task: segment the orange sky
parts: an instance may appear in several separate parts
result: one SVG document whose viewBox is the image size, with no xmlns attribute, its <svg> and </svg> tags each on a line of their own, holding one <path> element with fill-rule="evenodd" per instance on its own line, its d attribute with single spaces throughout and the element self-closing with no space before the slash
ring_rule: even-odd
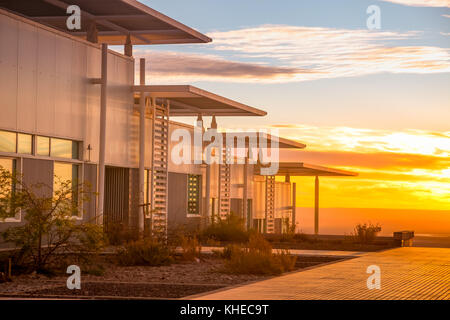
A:
<svg viewBox="0 0 450 320">
<path fill-rule="evenodd" d="M 321 189 L 321 207 L 414 209 L 429 210 L 450 210 L 450 132 L 434 132 L 419 130 L 394 131 L 340 127 L 315 127 L 299 125 L 278 126 L 281 136 L 306 142 L 307 148 L 303 151 L 289 151 L 282 153 L 285 159 L 335 167 L 358 172 L 359 177 L 341 178 L 322 178 Z M 299 196 L 299 206 L 309 207 L 313 205 L 313 178 L 294 178 L 302 187 Z"/>
<path fill-rule="evenodd" d="M 355 224 L 361 222 L 379 222 L 384 228 L 383 233 L 388 233 L 397 228 L 411 228 L 421 233 L 437 233 L 450 234 L 450 132 L 435 132 L 419 130 L 394 131 L 337 127 L 316 127 L 299 125 L 278 126 L 281 136 L 307 142 L 307 148 L 303 151 L 283 151 L 282 159 L 323 165 L 358 172 L 359 177 L 322 177 L 320 181 L 320 207 L 329 209 L 321 210 L 321 232 L 343 233 L 350 232 Z M 314 206 L 314 177 L 299 177 L 293 179 L 298 185 L 297 207 L 310 207 Z M 312 210 L 305 209 L 300 217 L 303 229 L 307 232 L 312 226 Z M 359 208 L 354 210 L 337 208 Z"/>
</svg>

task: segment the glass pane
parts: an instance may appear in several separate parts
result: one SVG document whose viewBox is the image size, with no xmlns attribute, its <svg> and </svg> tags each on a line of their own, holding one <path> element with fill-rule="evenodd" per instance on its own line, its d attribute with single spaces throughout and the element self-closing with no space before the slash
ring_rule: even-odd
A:
<svg viewBox="0 0 450 320">
<path fill-rule="evenodd" d="M 78 182 L 79 166 L 67 163 L 54 162 L 54 177 L 55 175 L 53 187 L 54 192 L 59 190 L 60 186 L 60 182 L 71 181 L 70 186 L 72 187 L 72 191 L 71 198 L 74 202 L 74 203 L 78 203 L 78 195 L 77 188 Z M 78 213 L 74 211 L 73 215 L 78 215 Z"/>
<path fill-rule="evenodd" d="M 14 159 L 10 159 L 0 158 L 0 168 L 1 168 L 5 169 L 11 173 L 13 173 L 16 168 L 15 167 L 15 161 Z M 9 198 L 9 194 L 15 192 L 15 187 L 12 180 L 10 182 L 9 186 L 4 185 L 4 190 L 2 190 L 2 192 L 5 196 Z M 11 211 L 9 217 L 14 217 L 15 215 L 15 210 L 13 210 L 10 206 L 10 204 L 6 204 L 7 206 L 7 210 Z M 8 196 L 5 195 L 8 194 Z"/>
<path fill-rule="evenodd" d="M 53 157 L 68 158 L 72 158 L 72 141 L 63 139 L 52 138 L 51 141 L 51 156 Z"/>
<path fill-rule="evenodd" d="M 49 152 L 50 138 L 47 137 L 37 136 L 36 151 L 37 155 L 44 156 L 49 156 Z"/>
<path fill-rule="evenodd" d="M 72 159 L 79 159 L 79 146 L 78 142 L 74 141 L 72 141 Z"/>
<path fill-rule="evenodd" d="M 16 152 L 23 154 L 32 154 L 32 135 L 27 134 L 23 134 L 19 133 L 18 136 L 18 151 Z"/>
<path fill-rule="evenodd" d="M 3 131 L 0 130 L 0 151 L 14 153 L 16 152 L 16 133 L 13 132 Z"/>
<path fill-rule="evenodd" d="M 0 167 L 2 167 L 12 173 L 13 169 L 13 160 L 11 159 L 0 158 Z"/>
</svg>

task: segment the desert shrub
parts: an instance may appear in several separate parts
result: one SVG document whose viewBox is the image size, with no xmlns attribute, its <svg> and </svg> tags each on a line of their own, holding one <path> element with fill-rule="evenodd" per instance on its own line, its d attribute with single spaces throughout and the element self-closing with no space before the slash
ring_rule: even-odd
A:
<svg viewBox="0 0 450 320">
<path fill-rule="evenodd" d="M 378 233 L 382 230 L 380 225 L 374 225 L 370 223 L 369 224 L 363 223 L 365 224 L 360 224 L 356 225 L 352 236 L 354 240 L 355 241 L 361 244 L 368 244 L 373 243 Z"/>
<path fill-rule="evenodd" d="M 231 244 L 226 246 L 225 246 L 220 256 L 225 259 L 228 260 L 229 260 L 235 255 L 237 255 L 241 253 L 242 251 L 242 247 L 239 245 L 235 244 Z"/>
<path fill-rule="evenodd" d="M 81 201 L 89 201 L 92 194 L 87 184 L 74 185 L 71 181 L 63 181 L 55 177 L 56 188 L 41 183 L 29 185 L 23 182 L 21 176 L 7 171 L 0 167 L 0 219 L 7 218 L 21 209 L 23 215 L 24 224 L 8 228 L 2 235 L 3 239 L 7 242 L 14 244 L 15 248 L 11 256 L 15 269 L 19 269 L 25 272 L 36 271 L 42 273 L 48 273 L 53 269 L 58 269 L 64 267 L 61 263 L 77 264 L 86 263 L 101 250 L 104 244 L 104 235 L 101 227 L 89 222 L 79 221 L 74 218 L 82 212 Z"/>
<path fill-rule="evenodd" d="M 107 227 L 107 235 L 108 243 L 115 246 L 120 245 L 134 241 L 138 240 L 139 236 L 139 232 L 137 228 L 132 228 L 121 223 L 109 223 Z"/>
<path fill-rule="evenodd" d="M 117 255 L 119 264 L 127 266 L 155 266 L 168 265 L 173 262 L 173 254 L 171 250 L 168 246 L 161 242 L 150 239 L 144 239 L 132 242 L 131 242 L 119 249 Z"/>
<path fill-rule="evenodd" d="M 295 256 L 291 256 L 287 250 L 277 254 L 273 254 L 271 245 L 260 235 L 251 235 L 247 248 L 241 248 L 237 246 L 230 246 L 224 249 L 224 257 L 229 257 L 225 264 L 225 272 L 236 274 L 247 274 L 270 275 L 274 275 L 293 270 L 297 257 Z"/>
<path fill-rule="evenodd" d="M 182 255 L 183 260 L 191 261 L 197 259 L 195 258 L 200 258 L 201 254 L 201 246 L 197 238 L 195 237 L 184 237 L 181 239 L 181 243 Z"/>
<path fill-rule="evenodd" d="M 242 243 L 248 241 L 249 237 L 249 232 L 246 231 L 245 228 L 244 220 L 237 215 L 232 212 L 224 219 L 220 219 L 216 222 L 213 223 L 201 232 L 200 237 L 201 241 L 207 241 L 211 239 L 216 241 L 235 242 L 240 242 Z"/>
</svg>

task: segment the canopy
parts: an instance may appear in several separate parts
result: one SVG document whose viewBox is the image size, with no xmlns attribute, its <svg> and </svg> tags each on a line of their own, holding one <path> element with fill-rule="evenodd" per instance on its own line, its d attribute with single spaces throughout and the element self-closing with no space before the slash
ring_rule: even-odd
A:
<svg viewBox="0 0 450 320">
<path fill-rule="evenodd" d="M 128 34 L 130 38 L 130 44 L 165 44 L 188 43 L 202 43 L 211 42 L 210 38 L 155 10 L 135 0 L 14 0 L 0 0 L 0 6 L 8 10 L 67 33 L 85 38 L 90 25 L 95 22 L 98 32 L 98 42 L 113 45 L 121 45 L 126 44 Z M 66 21 L 69 16 L 66 11 L 70 5 L 78 5 L 81 10 L 81 30 L 67 30 Z"/>
<path fill-rule="evenodd" d="M 264 116 L 268 113 L 264 111 L 223 97 L 190 85 L 138 85 L 133 87 L 136 99 L 140 97 L 142 91 L 150 97 L 157 99 L 166 99 L 170 101 L 170 116 L 196 116 L 200 115 L 209 116 Z"/>
<path fill-rule="evenodd" d="M 358 174 L 353 172 L 337 169 L 320 166 L 298 162 L 280 162 L 279 165 L 279 169 L 277 175 L 282 176 L 288 175 L 293 176 L 357 176 Z"/>
</svg>

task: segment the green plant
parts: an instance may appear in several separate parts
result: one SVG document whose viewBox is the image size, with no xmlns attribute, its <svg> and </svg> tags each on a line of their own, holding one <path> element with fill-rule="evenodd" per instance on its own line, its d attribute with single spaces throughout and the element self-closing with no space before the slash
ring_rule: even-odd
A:
<svg viewBox="0 0 450 320">
<path fill-rule="evenodd" d="M 355 241 L 361 244 L 372 244 L 375 239 L 378 233 L 382 230 L 380 224 L 374 225 L 371 223 L 367 224 L 365 223 L 363 224 L 357 224 L 355 228 L 352 236 L 354 240 Z"/>
<path fill-rule="evenodd" d="M 104 235 L 101 227 L 90 222 L 78 221 L 77 217 L 82 211 L 81 202 L 90 200 L 91 193 L 87 184 L 74 185 L 71 181 L 62 181 L 55 176 L 55 188 L 41 183 L 30 185 L 25 184 L 21 177 L 0 167 L 0 219 L 9 217 L 21 210 L 23 216 L 24 224 L 9 228 L 2 233 L 4 241 L 15 244 L 15 249 L 12 256 L 14 265 L 26 271 L 35 271 L 48 274 L 51 268 L 61 268 L 61 262 L 70 260 L 73 264 L 87 262 L 100 251 L 104 244 Z"/>
<path fill-rule="evenodd" d="M 173 262 L 173 254 L 170 248 L 163 243 L 152 239 L 142 239 L 127 244 L 123 247 L 119 248 L 117 256 L 119 264 L 127 266 L 157 266 L 168 265 Z"/>
<path fill-rule="evenodd" d="M 201 232 L 200 237 L 202 241 L 207 241 L 211 239 L 217 241 L 241 242 L 242 243 L 248 241 L 249 237 L 249 232 L 246 231 L 245 228 L 244 220 L 237 215 L 232 212 L 224 219 L 218 219 L 218 221 L 213 223 Z"/>
</svg>

